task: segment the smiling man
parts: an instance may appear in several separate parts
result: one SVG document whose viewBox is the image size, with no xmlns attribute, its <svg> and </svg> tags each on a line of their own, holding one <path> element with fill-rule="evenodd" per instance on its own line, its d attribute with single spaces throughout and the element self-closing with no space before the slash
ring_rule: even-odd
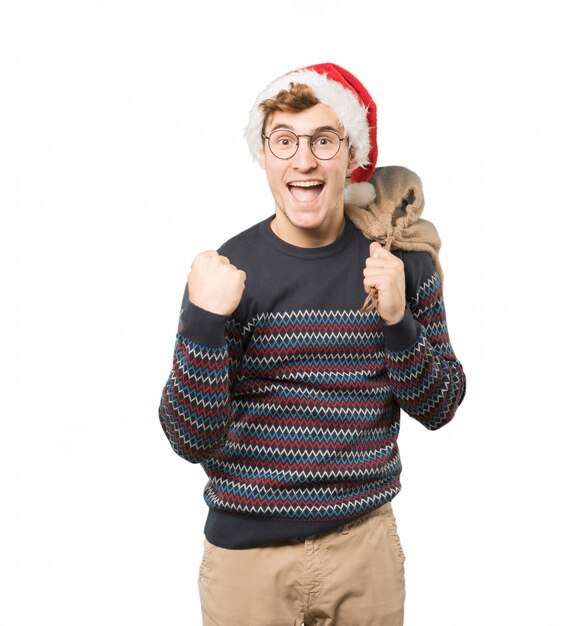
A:
<svg viewBox="0 0 571 626">
<path fill-rule="evenodd" d="M 332 108 L 318 102 L 312 107 L 299 112 L 271 112 L 271 104 L 264 107 L 269 110 L 265 133 L 262 137 L 268 144 L 259 153 L 259 163 L 266 172 L 269 185 L 275 201 L 276 217 L 270 224 L 273 232 L 284 241 L 300 247 L 319 247 L 333 242 L 341 234 L 344 224 L 343 202 L 346 173 L 355 167 L 343 128 Z"/>
<path fill-rule="evenodd" d="M 209 508 L 198 580 L 204 625 L 245 626 L 402 625 L 404 612 L 404 557 L 390 501 L 400 492 L 401 465 L 397 442 L 401 409 L 433 431 L 450 422 L 465 394 L 465 376 L 449 342 L 440 281 L 427 252 L 390 252 L 366 238 L 343 213 L 347 176 L 351 176 L 353 190 L 369 194 L 368 180 L 376 164 L 376 108 L 368 92 L 352 74 L 331 63 L 297 70 L 272 82 L 257 98 L 245 133 L 251 152 L 265 172 L 275 203 L 273 214 L 213 250 L 200 252 L 192 263 L 184 291 L 172 369 L 162 395 L 159 413 L 162 426 L 175 452 L 192 463 L 200 463 L 209 478 L 203 494 Z M 374 288 L 378 291 L 377 308 L 365 314 L 361 309 L 365 293 Z"/>
</svg>

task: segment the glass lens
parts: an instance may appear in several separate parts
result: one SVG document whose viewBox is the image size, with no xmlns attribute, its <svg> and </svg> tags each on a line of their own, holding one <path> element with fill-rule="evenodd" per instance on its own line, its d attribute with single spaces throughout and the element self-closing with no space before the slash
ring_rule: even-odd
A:
<svg viewBox="0 0 571 626">
<path fill-rule="evenodd" d="M 340 144 L 340 138 L 334 132 L 326 131 L 321 131 L 314 134 L 311 139 L 312 145 L 311 143 L 312 150 L 315 156 L 321 159 L 327 160 L 335 156 L 339 150 Z"/>
<path fill-rule="evenodd" d="M 284 159 L 290 158 L 297 151 L 297 138 L 295 134 L 286 130 L 279 130 L 272 132 L 269 138 L 269 148 L 276 157 Z"/>
</svg>

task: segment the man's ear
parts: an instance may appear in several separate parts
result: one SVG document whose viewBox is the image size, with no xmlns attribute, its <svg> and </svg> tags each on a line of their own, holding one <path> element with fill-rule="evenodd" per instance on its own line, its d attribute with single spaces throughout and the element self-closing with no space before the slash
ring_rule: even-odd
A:
<svg viewBox="0 0 571 626">
<path fill-rule="evenodd" d="M 263 143 L 259 150 L 258 155 L 258 163 L 263 170 L 266 170 L 266 157 L 264 148 Z"/>
<path fill-rule="evenodd" d="M 353 170 L 357 168 L 357 162 L 355 158 L 354 148 L 351 145 L 349 148 L 349 158 L 347 168 L 347 174 L 350 175 L 353 171 Z"/>
</svg>

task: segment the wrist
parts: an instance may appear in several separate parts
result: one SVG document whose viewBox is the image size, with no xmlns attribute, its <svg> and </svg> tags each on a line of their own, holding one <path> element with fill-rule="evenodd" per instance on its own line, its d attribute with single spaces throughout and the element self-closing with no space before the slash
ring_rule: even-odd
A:
<svg viewBox="0 0 571 626">
<path fill-rule="evenodd" d="M 408 306 L 403 317 L 398 323 L 390 325 L 383 321 L 382 326 L 386 348 L 390 350 L 397 351 L 403 350 L 408 348 L 414 344 L 420 331 L 421 326 L 414 318 Z"/>
<path fill-rule="evenodd" d="M 399 323 L 404 319 L 406 310 L 406 306 L 400 315 L 400 316 L 393 318 L 384 318 L 381 316 L 385 326 L 392 326 Z"/>
<path fill-rule="evenodd" d="M 188 339 L 206 347 L 218 348 L 225 346 L 225 326 L 228 316 L 210 311 L 201 307 L 190 300 L 186 300 L 180 313 L 179 326 L 178 331 Z"/>
</svg>

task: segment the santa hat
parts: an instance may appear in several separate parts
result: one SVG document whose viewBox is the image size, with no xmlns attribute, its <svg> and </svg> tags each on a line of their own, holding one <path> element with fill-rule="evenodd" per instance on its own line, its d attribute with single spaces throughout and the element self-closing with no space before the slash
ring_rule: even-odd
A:
<svg viewBox="0 0 571 626">
<path fill-rule="evenodd" d="M 323 63 L 299 69 L 282 76 L 268 85 L 257 97 L 251 111 L 245 134 L 253 158 L 257 159 L 262 142 L 264 114 L 260 109 L 259 104 L 266 99 L 275 97 L 282 90 L 287 90 L 292 82 L 305 84 L 309 86 L 318 100 L 332 109 L 337 115 L 349 138 L 357 165 L 351 176 L 351 184 L 347 186 L 345 193 L 345 203 L 366 206 L 375 199 L 375 188 L 367 182 L 375 169 L 377 157 L 376 126 L 376 106 L 371 96 L 358 79 L 342 67 L 331 63 Z"/>
</svg>

